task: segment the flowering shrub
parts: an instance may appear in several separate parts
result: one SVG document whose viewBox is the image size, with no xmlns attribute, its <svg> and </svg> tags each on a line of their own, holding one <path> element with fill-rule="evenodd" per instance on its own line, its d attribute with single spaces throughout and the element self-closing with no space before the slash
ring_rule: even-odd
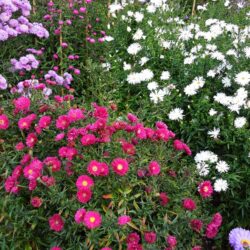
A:
<svg viewBox="0 0 250 250">
<path fill-rule="evenodd" d="M 223 220 L 219 212 L 212 217 L 206 210 L 206 205 L 214 190 L 209 181 L 201 182 L 194 173 L 194 165 L 190 164 L 191 149 L 185 143 L 175 138 L 175 134 L 162 122 L 158 121 L 155 128 L 145 127 L 134 114 L 128 114 L 126 121 L 122 116 L 118 119 L 115 111 L 93 103 L 91 111 L 86 107 L 73 105 L 73 96 L 55 96 L 54 100 L 44 100 L 38 90 L 31 98 L 22 96 L 14 99 L 12 105 L 5 104 L 1 108 L 0 122 L 1 160 L 4 164 L 0 171 L 5 191 L 1 190 L 1 207 L 3 215 L 1 222 L 1 244 L 7 245 L 12 249 L 23 249 L 24 245 L 37 249 L 60 246 L 64 249 L 76 249 L 76 245 L 85 249 L 116 249 L 120 248 L 135 249 L 176 249 L 190 248 L 196 249 L 203 244 L 202 235 L 212 240 L 217 234 Z"/>
</svg>

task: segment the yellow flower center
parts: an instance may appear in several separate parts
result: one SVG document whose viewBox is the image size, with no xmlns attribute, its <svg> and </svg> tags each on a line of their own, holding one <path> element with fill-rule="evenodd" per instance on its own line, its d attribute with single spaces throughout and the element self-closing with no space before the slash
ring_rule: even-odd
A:
<svg viewBox="0 0 250 250">
<path fill-rule="evenodd" d="M 94 223 L 96 219 L 94 218 L 96 217 L 90 217 L 90 222 L 93 223 Z"/>
<path fill-rule="evenodd" d="M 33 172 L 33 170 L 31 169 L 27 171 L 29 172 L 27 173 L 32 174 Z"/>
<path fill-rule="evenodd" d="M 3 119 L 0 120 L 0 125 L 4 125 L 5 124 Z"/>
<path fill-rule="evenodd" d="M 99 169 L 95 166 L 93 166 L 92 170 L 95 172 Z"/>
<path fill-rule="evenodd" d="M 246 239 L 242 239 L 241 242 L 241 243 L 243 247 L 247 247 L 250 246 L 250 240 Z"/>
<path fill-rule="evenodd" d="M 88 182 L 87 181 L 83 181 L 82 184 L 83 186 L 87 186 L 88 184 Z"/>
<path fill-rule="evenodd" d="M 204 192 L 208 192 L 208 187 L 204 187 Z"/>
<path fill-rule="evenodd" d="M 122 170 L 123 168 L 124 167 L 120 164 L 118 164 L 117 168 L 118 170 Z"/>
</svg>

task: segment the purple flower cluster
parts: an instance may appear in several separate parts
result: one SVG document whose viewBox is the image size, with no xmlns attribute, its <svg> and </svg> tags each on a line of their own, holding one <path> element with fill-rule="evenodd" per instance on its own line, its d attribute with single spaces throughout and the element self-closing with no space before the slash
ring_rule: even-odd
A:
<svg viewBox="0 0 250 250">
<path fill-rule="evenodd" d="M 31 96 L 31 90 L 33 89 L 42 90 L 42 92 L 46 98 L 52 94 L 52 90 L 50 88 L 46 87 L 46 85 L 42 83 L 39 83 L 39 81 L 35 79 L 28 79 L 30 80 L 25 80 L 18 83 L 16 87 L 12 88 L 11 91 L 12 94 L 17 93 L 21 94 L 25 96 Z"/>
<path fill-rule="evenodd" d="M 31 6 L 29 0 L 0 0 L 0 41 L 4 41 L 22 34 L 33 34 L 41 38 L 48 38 L 49 34 L 42 24 L 38 23 L 30 23 L 26 17 L 30 16 Z M 12 17 L 17 12 L 21 12 L 21 16 L 17 18 Z"/>
<path fill-rule="evenodd" d="M 28 54 L 28 55 L 20 57 L 20 59 L 19 60 L 13 59 L 11 59 L 12 70 L 14 71 L 18 71 L 22 70 L 31 71 L 33 69 L 37 69 L 39 65 L 39 61 L 37 60 L 33 54 Z"/>
<path fill-rule="evenodd" d="M 51 85 L 62 85 L 67 88 L 68 88 L 71 83 L 73 80 L 73 79 L 72 75 L 67 72 L 64 73 L 63 76 L 59 76 L 54 70 L 51 70 L 44 76 L 47 83 Z"/>
<path fill-rule="evenodd" d="M 240 228 L 235 228 L 230 232 L 229 236 L 229 240 L 230 244 L 234 249 L 235 250 L 241 250 L 250 249 L 250 231 Z"/>
<path fill-rule="evenodd" d="M 5 89 L 7 88 L 7 82 L 5 78 L 0 74 L 0 89 L 4 90 Z"/>
<path fill-rule="evenodd" d="M 43 55 L 45 49 L 43 48 L 42 48 L 38 50 L 33 48 L 29 48 L 27 49 L 26 50 L 26 51 L 35 55 L 39 56 Z"/>
</svg>

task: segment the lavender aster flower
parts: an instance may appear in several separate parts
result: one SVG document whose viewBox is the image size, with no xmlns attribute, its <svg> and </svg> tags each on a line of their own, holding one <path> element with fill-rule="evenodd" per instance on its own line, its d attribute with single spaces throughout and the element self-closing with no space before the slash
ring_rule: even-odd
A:
<svg viewBox="0 0 250 250">
<path fill-rule="evenodd" d="M 229 240 L 230 244 L 234 249 L 235 250 L 243 250 L 250 249 L 250 231 L 240 228 L 236 228 L 232 230 L 231 231 L 229 235 Z"/>
<path fill-rule="evenodd" d="M 4 90 L 5 89 L 7 88 L 7 82 L 5 78 L 0 74 L 0 89 Z"/>
</svg>

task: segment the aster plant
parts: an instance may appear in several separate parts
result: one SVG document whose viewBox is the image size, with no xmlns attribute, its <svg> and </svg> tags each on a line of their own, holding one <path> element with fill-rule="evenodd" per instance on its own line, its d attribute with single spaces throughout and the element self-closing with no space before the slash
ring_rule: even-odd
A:
<svg viewBox="0 0 250 250">
<path fill-rule="evenodd" d="M 191 151 L 187 144 L 177 138 L 165 123 L 158 121 L 154 128 L 147 127 L 134 115 L 130 113 L 125 117 L 117 117 L 117 112 L 114 106 L 107 108 L 94 103 L 90 109 L 87 105 L 76 106 L 71 95 L 55 96 L 54 100 L 43 100 L 41 91 L 37 90 L 31 97 L 16 97 L 11 105 L 5 104 L 1 107 L 0 123 L 1 153 L 1 161 L 4 162 L 0 174 L 4 187 L 1 191 L 1 209 L 3 216 L 1 221 L 0 240 L 8 249 L 22 249 L 26 246 L 35 249 L 139 249 L 179 249 L 188 248 L 199 249 L 207 240 L 216 238 L 222 223 L 222 216 L 218 213 L 211 215 L 206 208 L 213 193 L 213 187 L 209 181 L 202 181 L 194 172 L 195 167 L 190 161 Z"/>
</svg>

